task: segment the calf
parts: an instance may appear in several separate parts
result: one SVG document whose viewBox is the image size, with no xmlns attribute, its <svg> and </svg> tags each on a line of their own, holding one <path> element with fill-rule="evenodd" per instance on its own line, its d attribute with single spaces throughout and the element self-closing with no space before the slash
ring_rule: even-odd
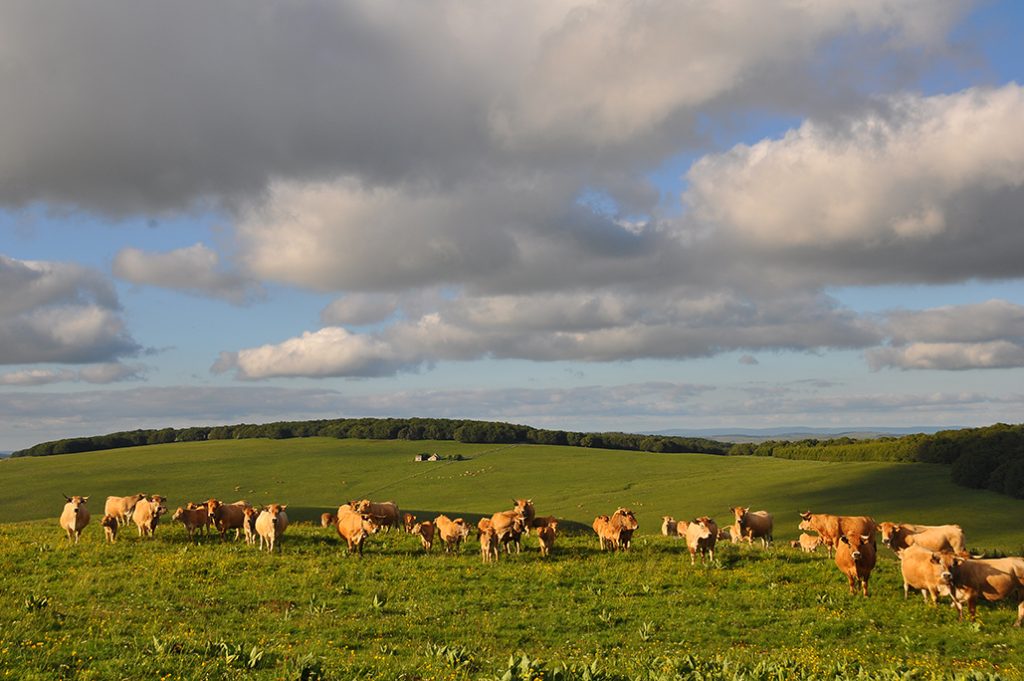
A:
<svg viewBox="0 0 1024 681">
<path fill-rule="evenodd" d="M 751 541 L 755 539 L 760 539 L 763 547 L 767 548 L 773 540 L 773 517 L 771 513 L 763 511 L 750 512 L 749 507 L 731 507 L 735 518 L 735 524 L 739 527 L 741 536 L 745 536 Z"/>
<path fill-rule="evenodd" d="M 714 560 L 714 551 L 718 535 L 718 526 L 709 516 L 701 516 L 687 524 L 686 533 L 686 541 L 691 559 L 691 565 L 695 564 L 695 556 L 699 552 L 703 560 Z"/>
<path fill-rule="evenodd" d="M 499 555 L 499 547 L 500 541 L 496 531 L 493 527 L 489 527 L 479 532 L 479 538 L 482 562 L 486 563 L 497 562 Z"/>
<path fill-rule="evenodd" d="M 326 528 L 335 526 L 337 521 L 337 515 L 329 512 L 321 513 L 321 527 Z"/>
<path fill-rule="evenodd" d="M 661 531 L 664 536 L 677 536 L 677 521 L 671 516 L 662 516 L 663 521 Z"/>
<path fill-rule="evenodd" d="M 851 594 L 856 593 L 856 586 L 859 582 L 864 597 L 868 597 L 868 582 L 870 574 L 876 563 L 876 549 L 873 538 L 869 535 L 850 535 L 842 534 L 839 539 L 835 554 L 835 562 L 837 566 L 847 577 Z"/>
<path fill-rule="evenodd" d="M 521 552 L 521 540 L 522 536 L 528 529 L 524 518 L 516 518 L 511 526 L 504 535 L 499 535 L 499 543 L 504 545 L 507 553 L 511 553 L 511 545 L 515 545 L 517 554 Z"/>
<path fill-rule="evenodd" d="M 536 527 L 536 530 L 539 546 L 541 556 L 549 556 L 551 550 L 554 546 L 557 533 L 557 522 L 553 522 L 540 527 Z"/>
<path fill-rule="evenodd" d="M 70 497 L 64 495 L 66 502 L 59 520 L 61 528 L 65 530 L 69 542 L 73 540 L 76 545 L 83 530 L 88 524 L 90 520 L 90 514 L 87 507 L 88 496 L 77 496 Z"/>
<path fill-rule="evenodd" d="M 247 545 L 255 545 L 257 540 L 256 521 L 260 513 L 259 509 L 248 507 L 243 510 L 243 531 Z"/>
<path fill-rule="evenodd" d="M 912 544 L 900 553 L 901 570 L 905 599 L 909 598 L 909 592 L 911 588 L 920 590 L 926 603 L 930 601 L 934 605 L 940 595 L 951 595 L 952 575 L 949 568 L 943 560 L 942 554 L 925 549 Z"/>
<path fill-rule="evenodd" d="M 140 500 L 137 504 L 132 517 L 133 522 L 137 525 L 138 531 L 140 537 L 153 537 L 161 516 L 167 512 L 167 508 L 163 505 L 166 498 L 159 495 L 155 495 L 148 500 Z"/>
<path fill-rule="evenodd" d="M 346 542 L 349 554 L 355 552 L 358 556 L 362 555 L 365 538 L 378 532 L 379 526 L 372 515 L 365 513 L 359 513 L 348 508 L 341 509 L 337 516 L 336 528 L 338 533 Z"/>
<path fill-rule="evenodd" d="M 106 541 L 113 544 L 116 540 L 116 536 L 120 523 L 119 519 L 116 515 L 106 514 L 101 521 L 101 526 L 104 528 Z"/>
<path fill-rule="evenodd" d="M 422 521 L 414 524 L 410 531 L 411 534 L 419 536 L 424 551 L 429 552 L 431 551 L 436 529 L 434 524 L 430 521 Z"/>
<path fill-rule="evenodd" d="M 1020 628 L 1024 615 L 1024 558 L 1014 557 L 991 559 L 966 559 L 961 556 L 948 556 L 947 560 L 951 567 L 954 602 L 961 620 L 963 616 L 963 606 L 966 602 L 971 620 L 976 619 L 976 607 L 979 597 L 989 601 L 997 601 L 1006 598 L 1014 598 L 1018 603 L 1017 618 L 1012 626 Z"/>
<path fill-rule="evenodd" d="M 439 515 L 434 519 L 434 524 L 444 544 L 445 552 L 457 551 L 460 545 L 470 532 L 470 528 L 461 517 L 453 520 L 444 515 Z M 498 535 L 500 539 L 503 535 L 499 532 Z M 497 528 L 492 528 L 497 532 Z"/>
<path fill-rule="evenodd" d="M 406 533 L 412 533 L 412 532 L 417 520 L 417 516 L 407 512 L 403 514 L 403 523 Z"/>
<path fill-rule="evenodd" d="M 260 541 L 260 548 L 262 551 L 265 545 L 271 554 L 288 526 L 288 518 L 286 512 L 287 505 L 277 504 L 270 504 L 263 509 L 256 518 L 255 529 Z"/>
<path fill-rule="evenodd" d="M 806 553 L 815 553 L 821 542 L 819 536 L 812 535 L 805 533 L 801 533 L 798 540 L 791 541 L 791 545 L 793 548 L 797 548 Z"/>
<path fill-rule="evenodd" d="M 189 504 L 186 508 L 178 507 L 172 517 L 172 520 L 181 522 L 187 531 L 190 541 L 195 542 L 194 532 L 198 529 L 205 528 L 209 517 L 206 506 L 197 506 L 193 504 Z"/>
</svg>

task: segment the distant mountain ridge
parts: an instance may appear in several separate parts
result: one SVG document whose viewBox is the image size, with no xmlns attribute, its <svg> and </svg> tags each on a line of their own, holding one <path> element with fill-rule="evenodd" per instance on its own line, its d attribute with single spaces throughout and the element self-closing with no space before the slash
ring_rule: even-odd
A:
<svg viewBox="0 0 1024 681">
<path fill-rule="evenodd" d="M 920 426 L 896 427 L 821 428 L 788 426 L 768 428 L 729 428 L 671 429 L 649 432 L 653 435 L 685 437 L 699 437 L 728 442 L 759 442 L 767 440 L 779 440 L 828 439 L 846 437 L 854 439 L 873 439 L 881 437 L 896 437 L 914 434 L 933 434 L 941 431 L 962 429 L 964 426 Z"/>
</svg>

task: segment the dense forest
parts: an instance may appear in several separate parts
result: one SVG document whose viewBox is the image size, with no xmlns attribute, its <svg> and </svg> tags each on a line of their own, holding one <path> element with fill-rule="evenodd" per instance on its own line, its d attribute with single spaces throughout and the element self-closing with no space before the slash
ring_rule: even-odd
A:
<svg viewBox="0 0 1024 681">
<path fill-rule="evenodd" d="M 1024 425 L 995 424 L 989 427 L 944 431 L 931 435 L 920 434 L 864 440 L 848 438 L 732 444 L 707 439 L 623 433 L 586 433 L 542 429 L 500 422 L 422 418 L 398 419 L 359 418 L 199 427 L 179 429 L 139 430 L 45 442 L 13 453 L 11 457 L 42 456 L 186 441 L 261 438 L 327 437 L 368 439 L 451 440 L 468 443 L 529 443 L 668 453 L 701 453 L 723 455 L 771 456 L 778 458 L 832 461 L 884 461 L 929 463 L 950 465 L 952 481 L 963 486 L 990 490 L 1018 498 L 1024 498 Z"/>
</svg>

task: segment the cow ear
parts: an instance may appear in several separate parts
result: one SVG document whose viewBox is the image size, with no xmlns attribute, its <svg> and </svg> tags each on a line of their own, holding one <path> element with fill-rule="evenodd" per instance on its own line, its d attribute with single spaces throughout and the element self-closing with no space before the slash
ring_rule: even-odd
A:
<svg viewBox="0 0 1024 681">
<path fill-rule="evenodd" d="M 846 535 L 841 535 L 839 539 L 840 539 L 840 541 L 844 543 L 849 544 L 849 541 Z"/>
</svg>

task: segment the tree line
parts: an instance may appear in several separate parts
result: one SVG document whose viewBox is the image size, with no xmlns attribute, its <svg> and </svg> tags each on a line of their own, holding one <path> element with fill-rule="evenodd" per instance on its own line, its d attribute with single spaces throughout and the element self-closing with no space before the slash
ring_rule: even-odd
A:
<svg viewBox="0 0 1024 681">
<path fill-rule="evenodd" d="M 729 452 L 730 444 L 708 439 L 623 433 L 619 432 L 593 433 L 540 429 L 522 425 L 501 422 L 426 418 L 350 418 L 198 427 L 127 431 L 95 436 L 70 438 L 41 443 L 12 453 L 12 457 L 54 455 L 177 442 L 257 438 L 286 439 L 300 437 L 320 437 L 391 440 L 448 440 L 466 443 L 525 443 L 670 453 L 699 453 L 723 455 Z"/>
</svg>

